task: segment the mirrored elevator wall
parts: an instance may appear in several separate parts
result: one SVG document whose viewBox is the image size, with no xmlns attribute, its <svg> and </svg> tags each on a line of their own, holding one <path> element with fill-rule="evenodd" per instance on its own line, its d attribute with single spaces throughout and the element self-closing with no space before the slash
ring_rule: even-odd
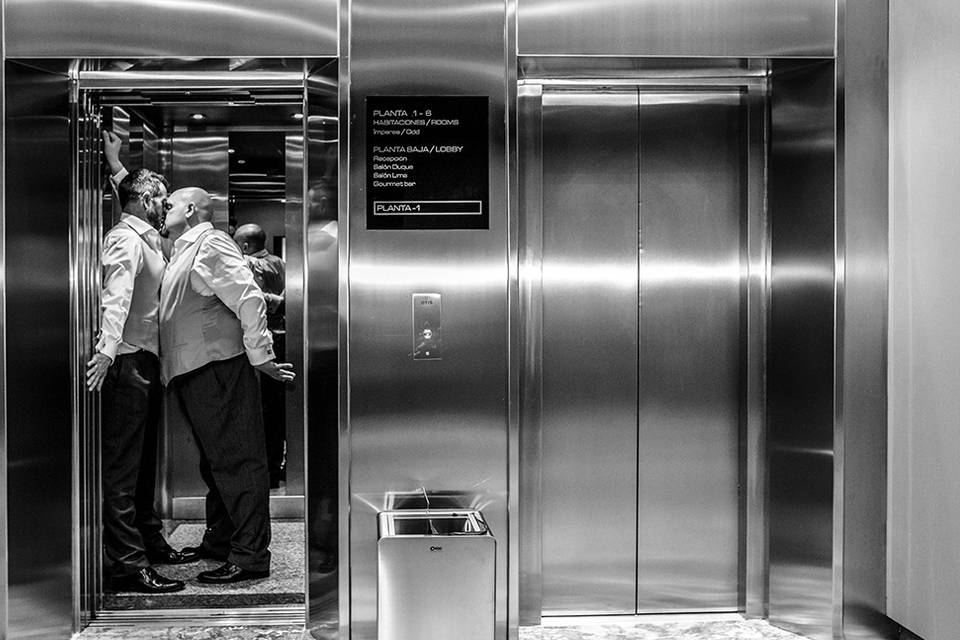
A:
<svg viewBox="0 0 960 640">
<path fill-rule="evenodd" d="M 230 106 L 213 102 L 193 104 L 153 105 L 144 102 L 144 96 L 99 94 L 97 100 L 106 103 L 98 115 L 104 127 L 112 128 L 122 140 L 121 159 L 126 166 L 151 168 L 168 177 L 172 190 L 185 186 L 198 186 L 211 194 L 214 227 L 227 231 L 254 222 L 266 232 L 266 249 L 284 260 L 289 281 L 295 284 L 302 275 L 303 223 L 302 100 L 295 93 L 287 98 L 288 106 L 278 102 L 283 96 L 274 96 L 269 106 Z M 166 403 L 158 475 L 161 516 L 181 520 L 203 520 L 206 488 L 198 472 L 199 458 L 191 430 L 181 415 Z M 271 412 L 283 411 L 282 424 L 287 425 L 284 443 L 285 479 L 270 498 L 273 517 L 301 518 L 303 514 L 304 477 L 303 458 L 303 410 L 302 385 L 292 385 L 283 395 L 285 407 L 274 407 Z M 302 287 L 292 286 L 284 301 L 284 340 L 292 362 L 303 362 Z M 118 218 L 118 210 L 107 197 L 104 229 L 111 227 Z M 204 116 L 203 122 L 190 122 L 192 113 Z M 270 423 L 276 429 L 280 422 Z"/>
</svg>

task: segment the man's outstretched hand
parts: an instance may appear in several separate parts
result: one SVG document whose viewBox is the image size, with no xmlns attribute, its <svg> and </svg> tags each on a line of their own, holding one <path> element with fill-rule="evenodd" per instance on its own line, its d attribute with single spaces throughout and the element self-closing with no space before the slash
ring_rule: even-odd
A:
<svg viewBox="0 0 960 640">
<path fill-rule="evenodd" d="M 279 363 L 275 359 L 255 366 L 256 369 L 276 380 L 282 382 L 292 382 L 296 376 L 294 372 L 292 363 Z"/>
</svg>

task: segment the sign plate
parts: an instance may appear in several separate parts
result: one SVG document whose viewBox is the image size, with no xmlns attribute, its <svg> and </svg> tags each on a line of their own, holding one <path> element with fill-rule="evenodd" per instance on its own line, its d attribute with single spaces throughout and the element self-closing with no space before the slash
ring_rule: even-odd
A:
<svg viewBox="0 0 960 640">
<path fill-rule="evenodd" d="M 368 229 L 489 229 L 489 207 L 488 96 L 367 96 L 366 101 L 366 212 Z"/>
</svg>

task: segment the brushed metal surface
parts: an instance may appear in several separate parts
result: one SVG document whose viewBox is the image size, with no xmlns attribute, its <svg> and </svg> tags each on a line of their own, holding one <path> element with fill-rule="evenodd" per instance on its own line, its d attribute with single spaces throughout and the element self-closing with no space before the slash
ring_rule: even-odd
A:
<svg viewBox="0 0 960 640">
<path fill-rule="evenodd" d="M 103 171 L 100 154 L 100 115 L 90 97 L 71 90 L 71 141 L 74 158 L 70 229 L 72 361 L 78 364 L 72 373 L 74 451 L 75 459 L 74 486 L 75 514 L 74 567 L 73 571 L 76 624 L 81 627 L 94 617 L 102 591 L 100 506 L 102 502 L 102 485 L 100 481 L 100 396 L 87 391 L 82 382 L 83 366 L 92 356 L 100 311 L 101 271 L 100 265 L 101 235 L 105 216 L 109 220 L 112 209 L 106 209 L 103 193 Z M 75 80 L 78 63 L 71 66 L 71 81 Z"/>
<path fill-rule="evenodd" d="M 336 638 L 341 624 L 341 608 L 349 603 L 341 578 L 348 573 L 346 555 L 339 550 L 346 537 L 341 531 L 340 524 L 348 512 L 340 503 L 340 479 L 343 468 L 339 438 L 340 390 L 347 388 L 346 377 L 339 379 L 339 325 L 341 276 L 347 272 L 340 267 L 341 243 L 339 217 L 339 100 L 337 63 L 330 63 L 309 72 L 305 89 L 304 171 L 299 198 L 303 202 L 305 286 L 303 307 L 305 339 L 303 384 L 307 390 L 305 453 L 304 457 L 307 539 L 307 624 L 315 638 Z"/>
<path fill-rule="evenodd" d="M 255 0 L 214 0 L 193 3 L 170 0 L 91 2 L 84 0 L 5 0 L 7 57 L 111 57 L 126 56 L 149 57 L 204 56 L 334 56 L 338 54 L 336 0 L 278 0 L 267 5 Z"/>
<path fill-rule="evenodd" d="M 478 528 L 472 520 L 470 511 L 453 511 L 433 510 L 413 512 L 425 517 L 405 518 L 409 534 L 399 528 L 405 522 L 382 518 L 393 513 L 381 513 L 378 547 L 378 640 L 412 640 L 418 638 L 461 638 L 465 640 L 491 640 L 495 637 L 496 571 L 496 540 L 484 527 Z M 460 517 L 443 517 L 454 513 Z"/>
<path fill-rule="evenodd" d="M 766 412 L 766 364 L 768 324 L 770 255 L 770 230 L 767 207 L 767 163 L 769 110 L 768 105 L 769 86 L 746 88 L 745 100 L 748 122 L 747 194 L 748 204 L 744 259 L 747 269 L 747 306 L 745 322 L 744 347 L 746 353 L 744 427 L 741 447 L 744 457 L 742 461 L 743 536 L 742 575 L 743 614 L 751 618 L 766 618 L 768 614 L 768 480 Z"/>
<path fill-rule="evenodd" d="M 5 203 L 6 367 L 6 477 L 7 507 L 4 519 L 7 528 L 8 638 L 44 638 L 69 637 L 73 631 L 72 512 L 73 439 L 71 425 L 71 373 L 82 364 L 71 361 L 69 232 L 71 197 L 71 155 L 67 62 L 56 61 L 29 67 L 9 61 L 5 63 L 5 156 L 19 161 L 4 164 Z"/>
<path fill-rule="evenodd" d="M 833 637 L 834 485 L 834 367 L 835 223 L 836 207 L 835 66 L 830 60 L 813 63 L 777 61 L 773 62 L 769 173 L 769 204 L 771 231 L 771 290 L 767 382 L 768 418 L 770 534 L 769 611 L 771 622 L 815 639 Z"/>
<path fill-rule="evenodd" d="M 840 94 L 844 98 L 840 136 L 842 153 L 842 220 L 838 235 L 842 238 L 843 276 L 841 363 L 838 372 L 842 377 L 840 417 L 843 430 L 843 632 L 846 638 L 894 638 L 889 623 L 885 618 L 887 585 L 887 449 L 888 185 L 888 5 L 867 0 L 846 0 L 841 27 L 840 52 Z"/>
<path fill-rule="evenodd" d="M 79 88 L 85 90 L 123 90 L 128 89 L 141 91 L 150 89 L 169 90 L 179 88 L 214 90 L 235 90 L 241 87 L 249 89 L 258 88 L 300 90 L 303 85 L 303 72 L 299 70 L 295 71 L 271 71 L 265 70 L 243 71 L 203 71 L 156 69 L 154 70 L 84 70 L 79 73 Z"/>
<path fill-rule="evenodd" d="M 640 92 L 640 312 L 637 611 L 737 609 L 739 588 L 740 510 L 739 492 L 741 400 L 745 387 L 741 325 L 745 308 L 741 230 L 747 222 L 746 178 L 747 136 L 745 112 L 739 90 L 672 93 Z"/>
<path fill-rule="evenodd" d="M 222 131 L 192 131 L 184 129 L 178 129 L 168 133 L 172 157 L 172 165 L 168 177 L 174 190 L 183 186 L 193 186 L 203 188 L 210 194 L 213 205 L 213 225 L 226 232 L 228 224 L 229 170 L 229 138 L 227 133 Z"/>
<path fill-rule="evenodd" d="M 466 494 L 464 507 L 482 508 L 497 541 L 496 638 L 506 639 L 508 413 L 507 196 L 505 14 L 503 2 L 460 4 L 413 0 L 358 0 L 350 3 L 349 115 L 350 173 L 349 323 L 350 563 L 350 635 L 356 640 L 370 640 L 376 636 L 376 516 L 390 491 L 449 490 Z M 489 95 L 489 231 L 372 231 L 365 228 L 364 98 L 370 95 Z M 444 301 L 445 359 L 438 361 L 412 361 L 409 347 L 410 295 L 418 291 L 441 293 Z"/>
<path fill-rule="evenodd" d="M 542 244 L 542 612 L 548 615 L 635 613 L 636 544 L 638 284 L 637 267 L 638 221 L 638 93 L 634 91 L 544 92 L 542 122 L 543 189 Z"/>
<path fill-rule="evenodd" d="M 536 84 L 518 88 L 518 214 L 520 337 L 520 406 L 518 502 L 517 518 L 519 522 L 519 580 L 518 589 L 519 625 L 540 625 L 542 606 L 542 514 L 541 510 L 542 392 L 541 384 L 542 368 L 542 222 L 543 218 L 541 133 L 542 88 Z"/>
<path fill-rule="evenodd" d="M 286 134 L 284 145 L 285 200 L 284 206 L 285 270 L 285 351 L 282 360 L 293 363 L 296 371 L 301 374 L 307 371 L 307 351 L 305 342 L 306 246 L 307 213 L 304 207 L 305 176 L 304 135 L 300 132 Z M 300 375 L 285 390 L 285 493 L 289 496 L 305 496 L 305 436 L 307 410 L 305 392 L 310 378 L 305 375 Z M 304 510 L 301 499 L 301 515 Z"/>
<path fill-rule="evenodd" d="M 0 326 L 6 327 L 6 286 L 5 247 L 6 243 L 5 222 L 6 217 L 5 176 L 6 165 L 5 158 L 6 130 L 5 106 L 6 102 L 6 76 L 4 60 L 4 43 L 0 37 L 0 176 L 4 177 L 0 181 Z M 6 522 L 8 517 L 7 472 L 7 450 L 6 437 L 7 425 L 6 398 L 7 393 L 6 374 L 6 331 L 0 331 L 0 519 Z M 8 628 L 8 542 L 7 527 L 0 528 L 0 637 L 7 638 Z M 0 10 L 0 34 L 4 26 L 3 13 Z"/>
<path fill-rule="evenodd" d="M 803 3 L 791 0 L 647 0 L 641 2 L 618 0 L 599 0 L 587 3 L 574 0 L 520 0 L 518 8 L 518 54 L 660 56 L 726 56 L 733 57 L 810 56 L 830 57 L 834 55 L 836 26 L 836 0 L 809 0 Z"/>
</svg>

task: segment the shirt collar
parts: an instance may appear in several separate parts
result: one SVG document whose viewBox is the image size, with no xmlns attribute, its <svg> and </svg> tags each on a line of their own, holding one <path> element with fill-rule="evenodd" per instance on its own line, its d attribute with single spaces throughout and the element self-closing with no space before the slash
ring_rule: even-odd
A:
<svg viewBox="0 0 960 640">
<path fill-rule="evenodd" d="M 263 249 L 250 255 L 253 257 L 261 258 L 265 257 L 269 254 L 267 250 Z"/>
<path fill-rule="evenodd" d="M 205 232 L 213 228 L 212 222 L 206 221 L 193 226 L 180 236 L 175 242 L 175 246 L 180 246 L 194 242 Z"/>
<path fill-rule="evenodd" d="M 131 227 L 139 235 L 143 236 L 152 231 L 157 231 L 154 227 L 144 220 L 128 213 L 121 213 L 120 221 Z"/>
</svg>

